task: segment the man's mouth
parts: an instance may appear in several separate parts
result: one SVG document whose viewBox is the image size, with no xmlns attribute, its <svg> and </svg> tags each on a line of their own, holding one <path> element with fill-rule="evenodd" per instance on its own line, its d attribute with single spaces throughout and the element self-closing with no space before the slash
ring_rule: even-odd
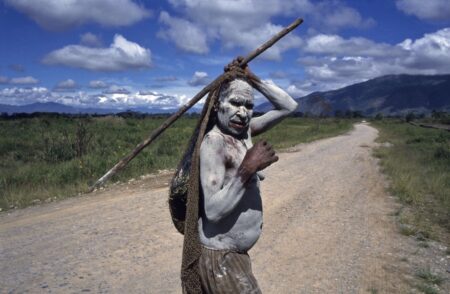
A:
<svg viewBox="0 0 450 294">
<path fill-rule="evenodd" d="M 236 129 L 243 129 L 247 127 L 247 123 L 240 121 L 230 121 L 230 126 Z"/>
</svg>

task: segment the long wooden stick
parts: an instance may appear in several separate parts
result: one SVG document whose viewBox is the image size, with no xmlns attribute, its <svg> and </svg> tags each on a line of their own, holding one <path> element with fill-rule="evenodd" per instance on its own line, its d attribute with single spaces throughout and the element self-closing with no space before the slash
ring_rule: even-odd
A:
<svg viewBox="0 0 450 294">
<path fill-rule="evenodd" d="M 149 137 L 139 144 L 125 157 L 121 160 L 112 168 L 98 180 L 95 184 L 90 187 L 89 192 L 91 192 L 102 185 L 111 177 L 126 166 L 129 162 L 147 146 L 153 142 L 161 133 L 171 125 L 183 114 L 205 96 L 207 93 L 216 88 L 223 82 L 227 75 L 222 74 L 212 82 L 206 86 L 186 104 L 180 108 L 177 112 L 173 114 L 160 126 L 151 133 Z M 300 25 L 303 21 L 303 19 L 298 19 L 285 28 L 265 43 L 255 50 L 250 53 L 241 61 L 240 66 L 243 67 L 273 45 L 280 39 Z"/>
</svg>

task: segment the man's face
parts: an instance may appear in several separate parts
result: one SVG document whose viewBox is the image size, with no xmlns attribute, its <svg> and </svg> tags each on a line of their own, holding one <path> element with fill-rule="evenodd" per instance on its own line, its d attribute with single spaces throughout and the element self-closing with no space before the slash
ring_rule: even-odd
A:
<svg viewBox="0 0 450 294">
<path fill-rule="evenodd" d="M 220 98 L 220 102 L 218 112 L 218 125 L 225 132 L 235 136 L 241 136 L 247 133 L 253 112 L 253 98 L 252 87 L 247 82 L 237 79 L 231 82 L 227 88 L 222 91 Z"/>
</svg>

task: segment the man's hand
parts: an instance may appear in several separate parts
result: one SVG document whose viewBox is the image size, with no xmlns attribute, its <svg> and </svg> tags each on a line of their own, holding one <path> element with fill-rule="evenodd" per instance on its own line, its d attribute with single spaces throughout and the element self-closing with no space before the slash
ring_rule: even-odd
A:
<svg viewBox="0 0 450 294">
<path fill-rule="evenodd" d="M 247 152 L 238 170 L 238 174 L 241 178 L 242 182 L 245 183 L 250 179 L 253 174 L 267 167 L 278 160 L 278 156 L 275 155 L 275 152 L 270 144 L 269 144 L 265 140 L 257 142 L 252 148 L 250 148 Z"/>
<path fill-rule="evenodd" d="M 240 67 L 240 63 L 244 60 L 244 57 L 240 56 L 236 57 L 231 63 L 224 67 L 224 72 L 234 72 L 235 74 L 235 78 L 243 78 L 247 80 L 251 83 L 258 82 L 261 80 L 252 72 L 247 64 L 243 67 L 245 68 Z"/>
</svg>

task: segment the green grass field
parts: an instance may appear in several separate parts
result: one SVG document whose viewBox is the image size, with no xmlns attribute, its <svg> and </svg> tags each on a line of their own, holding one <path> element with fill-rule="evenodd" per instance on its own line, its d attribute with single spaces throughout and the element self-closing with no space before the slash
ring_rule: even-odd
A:
<svg viewBox="0 0 450 294">
<path fill-rule="evenodd" d="M 163 118 L 127 118 L 108 116 L 109 117 L 75 118 L 41 116 L 33 118 L 24 118 L 12 120 L 0 120 L 0 209 L 5 210 L 17 207 L 24 207 L 37 202 L 66 198 L 84 191 L 147 136 L 153 130 L 163 122 Z M 196 122 L 196 118 L 183 118 L 178 121 L 149 147 L 136 157 L 126 168 L 113 178 L 112 182 L 126 180 L 163 169 L 175 168 L 188 141 Z M 266 139 L 278 149 L 289 147 L 302 142 L 306 142 L 346 132 L 352 128 L 352 120 L 289 118 L 260 137 Z"/>
<path fill-rule="evenodd" d="M 399 120 L 383 120 L 372 122 L 380 131 L 379 142 L 390 142 L 393 146 L 378 148 L 375 153 L 381 160 L 382 168 L 391 181 L 390 186 L 391 192 L 399 197 L 402 202 L 406 204 L 406 209 L 400 213 L 400 221 L 408 225 L 412 225 L 415 233 L 419 232 L 423 235 L 438 239 L 447 238 L 445 232 L 450 232 L 450 131 L 440 130 L 417 127 Z"/>
</svg>

